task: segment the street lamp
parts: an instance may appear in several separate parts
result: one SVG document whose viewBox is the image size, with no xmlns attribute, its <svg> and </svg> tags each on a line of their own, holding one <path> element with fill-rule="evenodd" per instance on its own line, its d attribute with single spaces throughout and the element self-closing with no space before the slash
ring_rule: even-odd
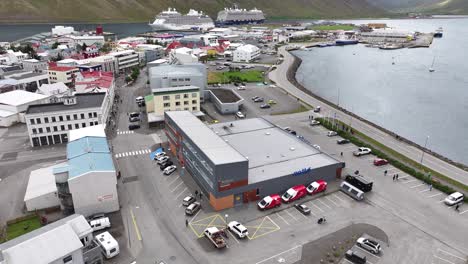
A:
<svg viewBox="0 0 468 264">
<path fill-rule="evenodd" d="M 227 214 L 225 214 L 225 215 L 226 229 L 228 226 L 228 221 L 227 223 L 229 215 Z"/>
<path fill-rule="evenodd" d="M 420 164 L 422 165 L 425 152 L 425 150 L 427 146 L 429 138 L 429 136 L 427 136 L 425 142 L 424 149 L 422 150 L 422 154 Z"/>
</svg>

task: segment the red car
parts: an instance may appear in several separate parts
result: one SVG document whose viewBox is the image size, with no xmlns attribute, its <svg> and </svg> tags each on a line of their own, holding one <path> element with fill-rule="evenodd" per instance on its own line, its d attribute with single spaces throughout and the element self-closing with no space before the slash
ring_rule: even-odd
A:
<svg viewBox="0 0 468 264">
<path fill-rule="evenodd" d="M 283 202 L 288 203 L 299 199 L 305 196 L 307 193 L 306 187 L 303 185 L 297 185 L 289 189 L 285 192 L 281 198 L 282 198 Z"/>
<path fill-rule="evenodd" d="M 381 166 L 385 165 L 389 163 L 387 160 L 379 158 L 376 158 L 373 162 L 374 165 L 377 166 Z"/>
<path fill-rule="evenodd" d="M 323 180 L 317 180 L 308 185 L 307 190 L 307 192 L 311 195 L 319 193 L 325 191 L 327 187 L 327 182 L 326 182 Z"/>
<path fill-rule="evenodd" d="M 257 205 L 260 210 L 265 210 L 280 206 L 281 204 L 281 199 L 279 195 L 277 194 L 272 194 L 272 195 L 264 197 Z"/>
</svg>

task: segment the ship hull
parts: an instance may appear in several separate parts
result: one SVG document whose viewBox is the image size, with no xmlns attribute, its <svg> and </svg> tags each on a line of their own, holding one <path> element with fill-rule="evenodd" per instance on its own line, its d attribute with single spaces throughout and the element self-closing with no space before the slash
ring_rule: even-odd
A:
<svg viewBox="0 0 468 264">
<path fill-rule="evenodd" d="M 234 20 L 227 20 L 225 21 L 216 21 L 215 24 L 217 26 L 223 26 L 238 25 L 255 24 L 260 24 L 264 23 L 265 20 L 244 20 L 240 21 Z"/>
<path fill-rule="evenodd" d="M 181 24 L 177 25 L 173 24 L 158 24 L 154 23 L 148 25 L 155 31 L 201 31 L 210 29 L 215 27 L 215 25 L 211 23 L 211 24 L 191 25 L 185 25 Z"/>
</svg>

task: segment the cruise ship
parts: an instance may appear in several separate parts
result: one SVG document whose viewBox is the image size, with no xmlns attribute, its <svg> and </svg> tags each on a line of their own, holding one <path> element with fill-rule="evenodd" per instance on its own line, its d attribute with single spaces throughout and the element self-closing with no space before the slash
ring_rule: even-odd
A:
<svg viewBox="0 0 468 264">
<path fill-rule="evenodd" d="M 168 10 L 164 11 L 157 15 L 153 23 L 148 24 L 156 31 L 202 31 L 210 29 L 215 27 L 213 20 L 209 16 L 205 15 L 201 12 L 191 9 L 189 11 L 186 15 L 183 15 L 174 8 L 168 8 Z"/>
<path fill-rule="evenodd" d="M 218 13 L 217 19 L 215 24 L 219 26 L 229 25 L 252 24 L 257 24 L 265 22 L 265 17 L 263 11 L 259 10 L 255 8 L 250 10 L 240 9 L 236 6 L 233 8 L 226 8 Z"/>
</svg>

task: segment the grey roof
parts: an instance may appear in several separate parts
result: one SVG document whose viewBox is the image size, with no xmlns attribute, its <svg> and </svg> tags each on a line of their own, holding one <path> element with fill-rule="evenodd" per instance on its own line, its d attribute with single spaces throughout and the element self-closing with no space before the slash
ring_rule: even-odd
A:
<svg viewBox="0 0 468 264">
<path fill-rule="evenodd" d="M 40 76 L 43 76 L 47 78 L 47 74 L 38 72 L 31 72 L 33 73 L 28 73 L 20 75 L 21 76 L 17 76 L 9 77 L 9 78 L 17 80 L 27 79 L 28 78 Z"/>
<path fill-rule="evenodd" d="M 242 100 L 233 90 L 229 89 L 225 89 L 221 88 L 222 89 L 210 89 L 209 91 L 223 103 L 234 103 L 239 101 Z"/>
<path fill-rule="evenodd" d="M 203 76 L 203 74 L 198 67 L 201 67 L 196 64 L 187 64 L 185 65 L 161 65 L 157 67 L 150 68 L 149 71 L 149 76 L 152 77 L 160 76 L 164 77 L 179 76 Z"/>
<path fill-rule="evenodd" d="M 68 111 L 80 109 L 100 107 L 102 104 L 105 97 L 106 93 L 84 93 L 82 94 L 75 94 L 76 98 L 76 104 L 72 105 L 64 105 L 63 102 L 57 103 L 44 104 L 34 105 L 30 105 L 26 113 L 28 114 L 32 114 L 48 112 Z"/>
<path fill-rule="evenodd" d="M 247 161 L 248 160 L 228 144 L 211 129 L 203 123 L 191 113 L 188 111 L 170 111 L 165 113 L 167 117 L 171 119 L 180 129 L 182 129 L 186 136 L 194 142 L 201 150 L 215 165 Z"/>
</svg>

